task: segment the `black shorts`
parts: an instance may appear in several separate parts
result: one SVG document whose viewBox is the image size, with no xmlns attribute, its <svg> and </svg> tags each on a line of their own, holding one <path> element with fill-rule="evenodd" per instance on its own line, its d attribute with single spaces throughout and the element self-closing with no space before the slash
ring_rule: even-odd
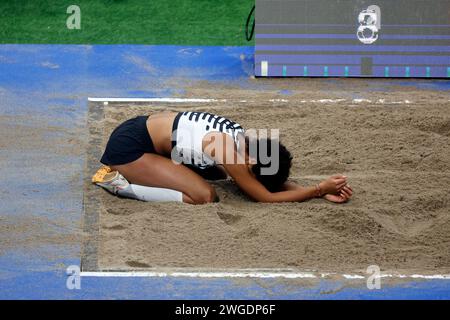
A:
<svg viewBox="0 0 450 320">
<path fill-rule="evenodd" d="M 139 116 L 128 120 L 119 125 L 112 133 L 109 139 L 104 153 L 100 161 L 105 165 L 119 165 L 129 163 L 134 161 L 141 157 L 145 153 L 156 153 L 150 136 L 146 124 L 148 116 Z"/>
</svg>

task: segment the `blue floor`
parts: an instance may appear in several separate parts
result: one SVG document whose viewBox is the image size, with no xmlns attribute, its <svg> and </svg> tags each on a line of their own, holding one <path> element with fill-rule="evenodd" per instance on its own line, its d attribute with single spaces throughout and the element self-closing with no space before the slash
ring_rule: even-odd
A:
<svg viewBox="0 0 450 320">
<path fill-rule="evenodd" d="M 2 181 L 0 188 L 0 224 L 9 231 L 0 237 L 0 299 L 70 299 L 74 298 L 127 299 L 250 299 L 400 299 L 407 298 L 450 299 L 450 281 L 439 280 L 395 283 L 388 283 L 380 290 L 369 290 L 361 283 L 324 280 L 304 285 L 284 281 L 264 280 L 195 279 L 166 278 L 81 278 L 81 290 L 67 290 L 65 269 L 70 265 L 79 265 L 82 215 L 82 178 L 84 163 L 84 148 L 74 149 L 64 143 L 69 140 L 85 144 L 87 136 L 86 127 L 87 97 L 163 97 L 184 96 L 183 83 L 198 80 L 239 84 L 243 86 L 251 86 L 247 79 L 252 75 L 253 47 L 206 47 L 139 46 L 0 45 L 0 109 L 1 133 L 6 144 L 0 145 L 0 174 Z M 434 88 L 438 90 L 450 90 L 448 83 L 419 81 L 414 85 Z M 177 83 L 171 87 L 166 83 Z"/>
</svg>

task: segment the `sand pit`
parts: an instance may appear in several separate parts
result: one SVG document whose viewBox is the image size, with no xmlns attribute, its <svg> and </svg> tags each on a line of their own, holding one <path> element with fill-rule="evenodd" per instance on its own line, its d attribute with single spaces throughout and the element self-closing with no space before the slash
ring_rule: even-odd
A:
<svg viewBox="0 0 450 320">
<path fill-rule="evenodd" d="M 132 270 L 152 268 L 292 268 L 325 272 L 364 272 L 369 265 L 376 264 L 386 271 L 409 273 L 433 274 L 450 272 L 450 119 L 448 98 L 435 98 L 431 105 L 426 99 L 400 104 L 390 104 L 374 98 L 369 101 L 350 100 L 342 101 L 301 101 L 294 96 L 284 101 L 272 101 L 266 96 L 256 101 L 245 100 L 221 101 L 204 104 L 174 104 L 154 103 L 148 104 L 93 103 L 91 110 L 102 109 L 95 121 L 90 121 L 91 141 L 99 142 L 97 146 L 89 145 L 88 156 L 92 160 L 98 157 L 114 127 L 122 121 L 139 114 L 148 114 L 160 110 L 197 110 L 213 112 L 229 117 L 247 128 L 280 128 L 282 141 L 294 154 L 294 164 L 291 174 L 292 180 L 307 185 L 335 173 L 345 173 L 355 191 L 354 197 L 348 204 L 338 205 L 317 199 L 302 203 L 262 204 L 249 201 L 230 180 L 213 182 L 221 199 L 219 203 L 197 206 L 174 203 L 148 203 L 115 197 L 87 183 L 86 188 L 87 198 L 94 202 L 99 217 L 87 219 L 98 226 L 86 252 L 95 256 L 97 270 Z M 88 168 L 89 176 L 96 168 Z"/>
</svg>

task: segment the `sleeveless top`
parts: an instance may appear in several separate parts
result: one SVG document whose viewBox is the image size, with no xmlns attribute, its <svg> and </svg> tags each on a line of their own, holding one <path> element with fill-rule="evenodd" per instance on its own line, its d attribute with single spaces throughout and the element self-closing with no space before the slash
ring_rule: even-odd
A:
<svg viewBox="0 0 450 320">
<path fill-rule="evenodd" d="M 179 112 L 175 117 L 172 129 L 172 160 L 186 164 L 189 164 L 202 169 L 216 165 L 215 161 L 203 152 L 202 143 L 203 137 L 210 132 L 219 132 L 224 133 L 233 138 L 237 148 L 239 148 L 239 135 L 244 134 L 244 130 L 239 124 L 224 117 L 206 112 L 187 112 Z"/>
</svg>

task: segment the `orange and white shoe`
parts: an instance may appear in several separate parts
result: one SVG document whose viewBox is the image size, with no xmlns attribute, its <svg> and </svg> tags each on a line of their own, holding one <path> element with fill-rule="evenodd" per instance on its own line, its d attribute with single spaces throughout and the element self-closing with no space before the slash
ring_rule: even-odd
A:
<svg viewBox="0 0 450 320">
<path fill-rule="evenodd" d="M 105 189 L 109 192 L 116 195 L 119 191 L 128 188 L 130 184 L 118 171 L 112 171 L 108 166 L 104 166 L 100 168 L 92 178 L 92 182 L 101 187 Z"/>
</svg>

